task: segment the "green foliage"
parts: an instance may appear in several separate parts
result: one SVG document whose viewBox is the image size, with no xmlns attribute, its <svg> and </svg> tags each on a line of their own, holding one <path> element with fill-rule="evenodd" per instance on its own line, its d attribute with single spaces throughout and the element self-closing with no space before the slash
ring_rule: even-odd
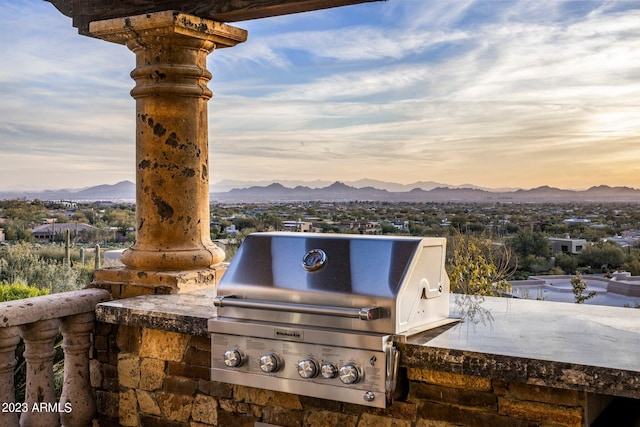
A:
<svg viewBox="0 0 640 427">
<path fill-rule="evenodd" d="M 457 233 L 449 238 L 448 243 L 452 249 L 447 265 L 447 270 L 451 283 L 451 290 L 455 293 L 488 296 L 498 296 L 511 289 L 507 280 L 513 272 L 513 268 L 510 262 L 510 253 L 506 247 L 493 245 L 492 241 L 485 238 Z"/>
<path fill-rule="evenodd" d="M 43 219 L 48 217 L 48 210 L 44 204 L 37 200 L 30 202 L 24 199 L 17 199 L 13 200 L 7 200 L 0 202 L 0 206 L 3 210 L 3 216 L 10 220 L 28 222 L 38 222 Z"/>
<path fill-rule="evenodd" d="M 21 283 L 47 290 L 51 293 L 56 293 L 74 290 L 84 287 L 87 283 L 82 279 L 86 280 L 86 275 L 81 276 L 78 268 L 73 268 L 56 261 L 40 257 L 28 244 L 23 243 L 15 246 L 7 246 L 0 250 L 0 282 L 11 283 Z"/>
<path fill-rule="evenodd" d="M 522 259 L 524 259 L 530 255 L 547 259 L 550 257 L 551 253 L 549 238 L 544 233 L 536 231 L 527 230 L 520 231 L 508 241 L 509 245 L 518 256 Z"/>
<path fill-rule="evenodd" d="M 596 296 L 596 291 L 590 291 L 585 295 L 584 293 L 587 291 L 588 285 L 583 279 L 581 273 L 576 273 L 576 275 L 572 278 L 570 282 L 572 286 L 572 290 L 574 295 L 574 300 L 576 304 L 581 304 L 590 299 Z"/>
<path fill-rule="evenodd" d="M 551 275 L 564 275 L 566 274 L 564 270 L 561 268 L 556 266 L 547 271 L 546 274 Z"/>
<path fill-rule="evenodd" d="M 605 271 L 611 269 L 616 269 L 625 263 L 627 256 L 622 248 L 616 244 L 611 242 L 598 242 L 597 244 L 585 246 L 578 256 L 579 265 L 585 267 L 590 267 L 591 269 L 596 271 L 601 270 Z"/>
<path fill-rule="evenodd" d="M 250 234 L 257 231 L 254 229 L 250 228 L 246 228 L 241 231 L 233 238 L 228 238 L 228 243 L 225 248 L 225 261 L 230 262 L 233 258 L 239 249 L 245 238 Z"/>
<path fill-rule="evenodd" d="M 129 228 L 135 228 L 135 211 L 130 209 L 124 208 L 111 208 L 106 210 L 104 215 L 102 219 L 105 223 L 118 228 L 118 233 L 122 235 L 126 235 Z"/>
<path fill-rule="evenodd" d="M 0 283 L 0 302 L 11 301 L 45 295 L 49 294 L 49 291 L 46 289 L 40 289 L 36 287 L 27 285 L 20 283 L 6 284 L 8 283 Z"/>
<path fill-rule="evenodd" d="M 537 274 L 548 271 L 549 269 L 549 260 L 545 257 L 529 254 L 521 260 L 521 269 Z"/>
<path fill-rule="evenodd" d="M 577 270 L 578 264 L 578 260 L 576 256 L 572 254 L 560 254 L 556 255 L 555 262 L 555 266 L 561 269 L 564 274 L 571 274 Z"/>
<path fill-rule="evenodd" d="M 398 233 L 398 229 L 392 224 L 387 222 L 381 224 L 381 232 L 383 235 L 390 234 L 396 234 Z"/>
<path fill-rule="evenodd" d="M 6 284 L 8 283 L 0 283 L 0 302 L 12 301 L 46 295 L 50 292 L 46 289 L 40 289 L 20 283 Z M 23 355 L 25 348 L 21 340 L 16 350 L 16 366 L 14 369 L 14 382 L 17 401 L 21 402 L 24 401 L 26 386 L 26 363 Z M 60 335 L 56 338 L 55 347 L 56 354 L 54 360 L 54 376 L 56 380 L 56 391 L 58 398 L 62 387 L 63 365 L 63 354 L 61 346 L 62 338 Z"/>
<path fill-rule="evenodd" d="M 249 217 L 238 217 L 234 219 L 234 225 L 235 223 L 237 229 L 241 231 L 247 229 L 256 229 L 257 220 L 253 218 Z"/>
<path fill-rule="evenodd" d="M 636 276 L 640 275 L 640 260 L 636 259 L 632 259 L 622 264 L 621 269 L 625 271 L 630 272 L 632 276 Z"/>
<path fill-rule="evenodd" d="M 2 225 L 5 231 L 5 239 L 8 241 L 19 241 L 30 242 L 34 241 L 32 231 L 28 224 L 22 221 L 10 220 L 6 220 Z"/>
</svg>

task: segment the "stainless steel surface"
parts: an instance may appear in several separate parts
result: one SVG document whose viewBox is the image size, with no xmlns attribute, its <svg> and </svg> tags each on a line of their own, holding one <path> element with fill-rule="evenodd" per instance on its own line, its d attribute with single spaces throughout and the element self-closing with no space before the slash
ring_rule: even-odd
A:
<svg viewBox="0 0 640 427">
<path fill-rule="evenodd" d="M 221 307 L 217 314 L 222 317 L 307 325 L 350 330 L 372 331 L 390 334 L 400 334 L 448 317 L 449 280 L 444 269 L 445 251 L 445 239 L 434 238 L 337 235 L 306 233 L 254 233 L 246 238 L 218 286 L 218 297 L 234 296 L 234 306 Z M 305 313 L 298 311 L 264 310 L 261 305 L 238 307 L 241 300 L 353 309 L 378 307 L 380 318 L 372 322 L 360 322 L 358 317 L 337 317 L 333 314 Z M 322 265 L 311 272 L 304 267 L 305 263 Z M 320 250 L 325 256 L 317 255 Z"/>
<path fill-rule="evenodd" d="M 444 269 L 445 239 L 433 238 L 336 235 L 305 233 L 256 233 L 247 237 L 220 282 L 214 302 L 218 316 L 209 320 L 209 329 L 212 333 L 212 376 L 213 380 L 383 408 L 390 403 L 398 382 L 399 353 L 393 341 L 404 341 L 408 335 L 449 322 L 449 281 Z"/>
<path fill-rule="evenodd" d="M 397 385 L 399 364 L 399 353 L 396 347 L 394 346 L 392 341 L 387 341 L 384 347 L 386 363 L 386 376 L 385 389 L 388 403 L 390 402 Z"/>
<path fill-rule="evenodd" d="M 357 308 L 336 307 L 328 306 L 320 306 L 304 304 L 284 303 L 280 303 L 268 301 L 261 301 L 244 299 L 240 300 L 233 297 L 223 297 L 219 296 L 214 298 L 214 305 L 217 307 L 227 307 L 250 308 L 264 310 L 281 311 L 291 313 L 296 313 L 315 314 L 348 318 L 357 319 L 368 321 L 379 319 L 382 315 L 382 311 L 379 307 Z"/>
<path fill-rule="evenodd" d="M 212 335 L 212 380 L 299 394 L 326 399 L 346 401 L 376 407 L 385 407 L 387 394 L 385 381 L 386 361 L 383 345 L 389 336 L 371 335 L 363 339 L 361 334 L 300 328 L 283 330 L 282 325 L 252 325 L 251 336 L 228 333 L 239 329 L 235 322 L 210 319 L 211 328 L 217 330 Z M 229 352 L 243 355 L 243 360 L 235 367 L 230 367 L 227 362 Z M 283 333 L 287 336 L 283 339 L 278 337 Z M 319 368 L 323 371 L 323 375 L 318 375 Z M 365 395 L 374 398 L 368 401 Z M 341 344 L 346 346 L 337 346 L 336 342 Z"/>
</svg>

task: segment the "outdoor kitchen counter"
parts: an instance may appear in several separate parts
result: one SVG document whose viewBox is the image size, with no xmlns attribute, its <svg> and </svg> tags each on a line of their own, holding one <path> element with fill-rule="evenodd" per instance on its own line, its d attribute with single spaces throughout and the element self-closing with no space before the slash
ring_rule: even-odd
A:
<svg viewBox="0 0 640 427">
<path fill-rule="evenodd" d="M 400 344 L 402 365 L 411 368 L 422 368 L 528 384 L 585 391 L 608 395 L 640 398 L 640 310 L 635 309 L 499 298 L 486 298 L 480 306 L 484 314 L 490 313 L 489 318 L 482 320 L 478 314 L 475 322 L 471 319 L 410 337 L 405 344 Z M 213 303 L 214 289 L 206 289 L 191 293 L 145 296 L 102 303 L 96 307 L 96 317 L 101 322 L 163 330 L 197 336 L 207 336 L 207 320 L 215 314 Z M 460 306 L 451 295 L 451 313 L 455 315 L 460 312 Z"/>
</svg>

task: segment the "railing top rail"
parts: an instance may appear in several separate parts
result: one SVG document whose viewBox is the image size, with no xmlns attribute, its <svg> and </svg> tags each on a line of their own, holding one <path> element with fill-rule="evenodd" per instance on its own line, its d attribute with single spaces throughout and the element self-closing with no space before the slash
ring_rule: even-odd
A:
<svg viewBox="0 0 640 427">
<path fill-rule="evenodd" d="M 83 289 L 85 290 L 74 291 L 4 302 L 0 303 L 0 327 L 20 326 L 42 320 L 55 319 L 88 312 L 93 312 L 98 303 L 112 300 L 110 293 L 102 289 Z"/>
</svg>

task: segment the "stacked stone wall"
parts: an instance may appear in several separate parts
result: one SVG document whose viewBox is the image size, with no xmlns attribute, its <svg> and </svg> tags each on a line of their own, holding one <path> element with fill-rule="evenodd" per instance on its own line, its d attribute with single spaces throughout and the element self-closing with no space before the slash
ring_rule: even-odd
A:
<svg viewBox="0 0 640 427">
<path fill-rule="evenodd" d="M 502 427 L 587 426 L 587 395 L 582 392 L 531 385 L 510 383 L 491 379 L 408 367 L 409 391 L 407 397 L 385 409 L 380 409 L 210 381 L 210 338 L 122 325 L 99 324 L 96 331 L 92 369 L 92 384 L 96 389 L 100 426 L 153 426 L 186 427 L 227 426 L 233 427 L 253 426 L 257 421 L 281 426 L 411 427 L 488 426 Z"/>
</svg>

